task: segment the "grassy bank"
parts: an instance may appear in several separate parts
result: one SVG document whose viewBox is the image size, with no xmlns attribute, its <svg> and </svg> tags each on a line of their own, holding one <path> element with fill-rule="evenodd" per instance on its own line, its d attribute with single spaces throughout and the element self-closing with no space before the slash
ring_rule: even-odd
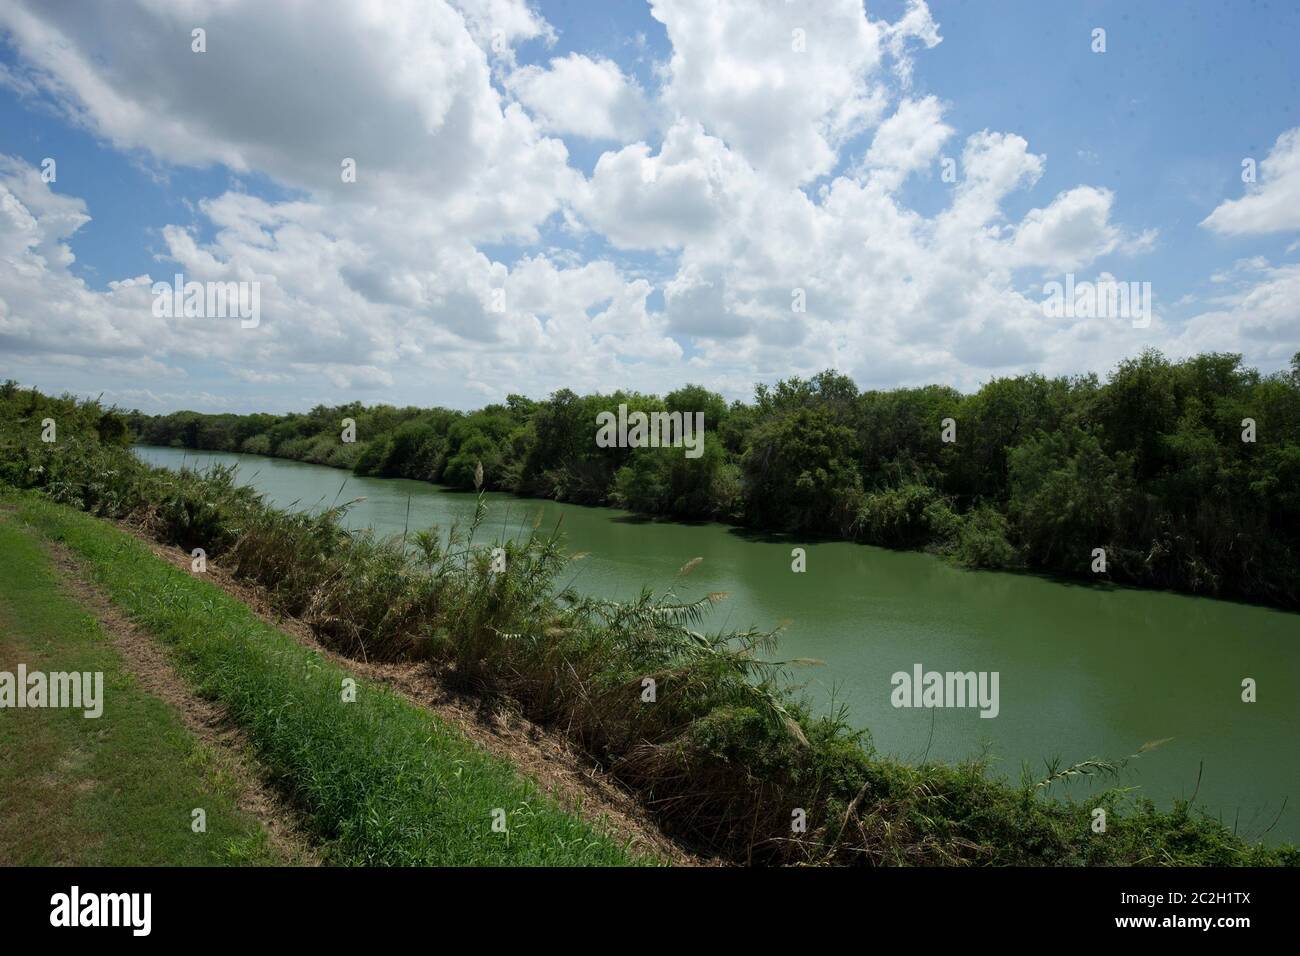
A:
<svg viewBox="0 0 1300 956">
<path fill-rule="evenodd" d="M 268 842 L 257 820 L 236 808 L 231 782 L 219 772 L 210 750 L 183 726 L 174 710 L 139 687 L 93 616 L 64 592 L 43 548 L 10 512 L 0 511 L 0 670 L 14 674 L 21 663 L 30 672 L 103 673 L 104 712 L 97 718 L 85 718 L 83 708 L 0 709 L 0 865 L 171 865 L 272 864 L 285 861 Z M 206 832 L 194 833 L 192 810 L 204 809 Z"/>
<path fill-rule="evenodd" d="M 24 496 L 15 499 L 20 519 L 84 559 L 99 583 L 131 617 L 168 644 L 182 673 L 208 696 L 226 706 L 234 722 L 247 731 L 256 753 L 305 814 L 310 831 L 326 844 L 333 863 L 388 865 L 620 865 L 630 861 L 622 850 L 555 806 L 501 762 L 482 754 L 460 735 L 384 690 L 358 682 L 354 702 L 343 702 L 346 673 L 257 619 L 249 609 L 214 587 L 157 559 L 133 538 L 108 524 L 58 505 Z M 25 561 L 32 546 L 16 547 L 12 532 L 2 541 L 6 564 Z M 152 766 L 131 757 L 123 769 L 132 779 Z M 115 705 L 105 724 L 119 728 L 117 688 L 109 688 Z M 178 794 L 187 828 L 192 799 Z M 503 832 L 493 831 L 494 811 L 505 826 Z M 157 784 L 169 788 L 172 779 L 163 773 Z M 153 744 L 146 735 L 137 743 L 140 748 Z M 151 760 L 167 760 L 162 749 Z"/>
<path fill-rule="evenodd" d="M 701 632 L 696 628 L 714 596 L 686 600 L 680 586 L 626 603 L 593 600 L 559 585 L 569 559 L 559 537 L 534 530 L 521 541 L 479 541 L 485 505 L 469 527 L 416 532 L 404 542 L 341 529 L 338 511 L 293 515 L 268 507 L 248 488 L 236 487 L 228 471 L 172 473 L 147 467 L 127 452 L 83 431 L 50 444 L 29 437 L 0 448 L 0 479 L 37 488 L 58 502 L 132 523 L 162 542 L 204 550 L 238 577 L 262 586 L 276 609 L 305 621 L 328 647 L 371 660 L 425 660 L 445 679 L 484 697 L 509 698 L 531 719 L 562 731 L 639 797 L 665 830 L 700 849 L 742 862 L 855 864 L 1220 865 L 1297 862 L 1295 848 L 1270 849 L 1248 842 L 1184 801 L 1162 810 L 1122 789 L 1094 790 L 1082 799 L 1050 799 L 1070 779 L 1119 771 L 1119 764 L 1091 760 L 1046 780 L 1010 784 L 987 774 L 981 763 L 906 765 L 875 753 L 869 737 L 832 715 L 812 715 L 787 689 L 782 665 L 771 661 L 776 634 Z M 258 690 L 263 682 L 296 681 L 303 664 L 292 655 L 259 658 L 254 685 L 217 666 L 245 652 L 237 636 L 255 623 L 236 605 L 225 641 L 199 633 L 186 612 L 143 599 L 113 578 L 137 553 L 107 546 L 92 522 L 49 510 L 39 519 L 77 544 L 124 603 L 178 641 L 205 681 L 216 681 L 268 741 L 268 757 L 291 785 L 304 787 L 326 806 L 321 822 L 347 836 L 349 815 L 392 776 L 399 792 L 418 802 L 421 782 L 408 776 L 402 759 L 373 763 L 364 733 L 340 719 L 336 676 L 300 675 L 311 691 L 293 713 L 259 710 L 277 697 Z M 319 767 L 291 745 L 303 740 L 356 752 L 356 788 L 340 798 Z M 385 804 L 364 823 L 370 842 L 411 821 Z M 153 593 L 184 595 L 185 575 L 158 571 Z M 1106 810 L 1106 831 L 1092 831 L 1097 807 Z M 413 752 L 419 754 L 419 733 L 401 731 Z"/>
</svg>

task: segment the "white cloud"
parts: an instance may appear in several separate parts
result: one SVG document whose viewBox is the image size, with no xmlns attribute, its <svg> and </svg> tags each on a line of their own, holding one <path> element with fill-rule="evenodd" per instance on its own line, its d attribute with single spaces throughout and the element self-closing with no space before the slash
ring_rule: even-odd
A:
<svg viewBox="0 0 1300 956">
<path fill-rule="evenodd" d="M 649 109 L 643 93 L 634 80 L 624 75 L 616 63 L 607 59 L 592 59 L 575 52 L 566 57 L 552 59 L 548 69 L 528 65 L 515 72 L 509 80 L 509 87 L 548 132 L 573 135 L 595 140 L 627 140 L 639 138 L 649 126 Z"/>
<path fill-rule="evenodd" d="M 1217 300 L 1219 308 L 1199 314 L 1188 321 L 1171 346 L 1171 351 L 1181 356 L 1207 351 L 1240 352 L 1247 363 L 1268 367 L 1283 367 L 1300 348 L 1300 265 L 1289 264 L 1273 267 L 1249 260 L 1238 263 L 1237 274 L 1251 277 L 1244 287 Z"/>
<path fill-rule="evenodd" d="M 1247 185 L 1247 195 L 1239 199 L 1225 201 L 1217 207 L 1200 224 L 1224 236 L 1253 235 L 1300 229 L 1300 126 L 1281 133 L 1266 158 L 1258 163 L 1258 183 Z"/>
<path fill-rule="evenodd" d="M 860 0 L 821 0 L 814 4 L 755 3 L 736 0 L 651 0 L 652 15 L 665 26 L 674 51 L 665 69 L 664 99 L 668 107 L 701 123 L 707 133 L 719 137 L 761 173 L 787 184 L 804 182 L 832 171 L 840 145 L 877 122 L 886 107 L 887 92 L 879 73 L 886 42 L 901 57 L 906 55 L 906 39 L 919 36 L 928 46 L 938 42 L 938 35 L 921 22 L 931 20 L 923 2 L 910 4 L 905 24 L 893 30 L 886 24 L 869 19 Z"/>
<path fill-rule="evenodd" d="M 72 8 L 20 1 L 0 7 L 0 20 L 32 67 L 30 72 L 78 122 L 122 149 L 144 149 L 165 162 L 192 165 L 223 163 L 238 171 L 259 170 L 286 184 L 341 201 L 403 209 L 451 234 L 473 238 L 530 237 L 577 181 L 562 142 L 544 137 L 520 107 L 506 104 L 492 83 L 488 58 L 473 34 L 490 38 L 493 21 L 466 20 L 444 0 L 392 0 L 382 3 L 231 0 L 192 3 L 189 8 L 140 0 L 130 3 Z M 480 18 L 498 14 L 507 39 L 529 34 L 518 2 L 471 3 Z M 191 52 L 190 28 L 201 19 L 207 32 L 207 53 Z M 346 157 L 357 162 L 356 183 L 342 182 L 341 164 Z"/>
<path fill-rule="evenodd" d="M 929 96 L 919 100 L 904 99 L 891 116 L 882 122 L 864 159 L 864 167 L 875 171 L 877 176 L 888 177 L 888 188 L 895 188 L 909 174 L 934 162 L 942 146 L 953 135 L 954 130 L 942 121 L 943 107 L 935 96 Z"/>
<path fill-rule="evenodd" d="M 540 39 L 549 45 L 555 43 L 556 35 L 554 29 L 523 0 L 449 0 L 464 17 L 466 28 L 486 53 L 507 58 L 513 64 L 514 47 L 524 41 Z"/>
<path fill-rule="evenodd" d="M 918 40 L 927 48 L 932 48 L 942 41 L 939 31 L 939 24 L 935 22 L 924 0 L 909 0 L 906 12 L 896 23 L 885 25 L 883 33 L 886 46 L 894 58 L 894 70 L 905 87 L 910 85 L 913 65 L 909 52 L 909 41 Z"/>
<path fill-rule="evenodd" d="M 1013 240 L 1014 249 L 1022 264 L 1060 271 L 1076 269 L 1117 248 L 1120 243 L 1120 231 L 1109 222 L 1114 195 L 1107 189 L 1081 186 L 1059 194 L 1046 208 L 1030 210 L 1017 228 Z"/>
<path fill-rule="evenodd" d="M 901 106 L 894 126 L 883 125 L 864 162 L 865 176 L 837 178 L 813 200 L 799 189 L 777 189 L 723 145 L 697 131 L 673 144 L 683 162 L 708 155 L 722 171 L 721 187 L 689 205 L 699 217 L 674 235 L 681 248 L 678 272 L 665 288 L 665 306 L 672 328 L 697 344 L 696 364 L 726 379 L 744 379 L 747 368 L 769 377 L 833 366 L 852 372 L 863 383 L 947 381 L 971 387 L 989 371 L 1040 367 L 1073 370 L 1079 353 L 1094 354 L 1104 365 L 1148 342 L 1141 331 L 1111 320 L 1045 320 L 1039 297 L 1015 290 L 1012 273 L 1022 266 L 1073 267 L 1126 245 L 1122 230 L 1111 222 L 1112 194 L 1089 186 L 1067 191 L 1015 222 L 1005 222 L 1004 204 L 1016 192 L 1034 186 L 1046 165 L 1022 137 L 985 131 L 969 136 L 962 150 L 962 180 L 954 186 L 948 207 L 929 219 L 904 206 L 895 194 L 904 171 L 925 166 L 945 140 L 936 102 L 917 101 Z M 618 222 L 631 206 L 617 202 L 604 212 Z M 792 312 L 794 290 L 802 290 L 808 311 Z M 629 162 L 622 188 L 633 192 L 636 164 Z"/>
<path fill-rule="evenodd" d="M 709 236 L 732 210 L 729 199 L 751 173 L 717 138 L 707 135 L 699 124 L 680 119 L 668 132 L 657 156 L 643 142 L 601 155 L 589 184 L 577 204 L 589 224 L 622 248 L 678 248 L 689 242 Z"/>
</svg>

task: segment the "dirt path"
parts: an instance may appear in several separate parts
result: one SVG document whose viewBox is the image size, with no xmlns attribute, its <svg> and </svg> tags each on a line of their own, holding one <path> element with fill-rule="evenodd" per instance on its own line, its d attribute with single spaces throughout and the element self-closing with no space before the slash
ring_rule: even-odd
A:
<svg viewBox="0 0 1300 956">
<path fill-rule="evenodd" d="M 211 769 L 230 785 L 238 807 L 260 821 L 277 858 L 297 866 L 315 866 L 323 863 L 323 853 L 300 826 L 298 815 L 263 773 L 243 732 L 227 719 L 221 706 L 197 696 L 171 664 L 157 640 L 136 627 L 88 577 L 84 566 L 64 547 L 56 542 L 43 541 L 66 594 L 97 619 L 123 661 L 124 666 L 143 690 L 174 709 L 188 730 L 204 745 L 214 764 Z"/>
<path fill-rule="evenodd" d="M 448 689 L 428 663 L 377 663 L 360 661 L 324 647 L 304 622 L 276 614 L 261 588 L 238 580 L 208 559 L 205 579 L 248 606 L 259 618 L 355 674 L 388 688 L 410 703 L 432 713 L 459 730 L 484 750 L 508 761 L 521 773 L 531 779 L 563 808 L 582 817 L 592 827 L 638 850 L 648 849 L 674 865 L 716 865 L 720 861 L 700 859 L 661 832 L 634 795 L 599 770 L 566 739 L 501 706 Z M 164 546 L 128 524 L 118 524 L 160 558 L 190 574 L 191 556 L 177 548 Z M 163 651 L 144 634 L 139 639 L 150 642 L 159 656 Z"/>
</svg>

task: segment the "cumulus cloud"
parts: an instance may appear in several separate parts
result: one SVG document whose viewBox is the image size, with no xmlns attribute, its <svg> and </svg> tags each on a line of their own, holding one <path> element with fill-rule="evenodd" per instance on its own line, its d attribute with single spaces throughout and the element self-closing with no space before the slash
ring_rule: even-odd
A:
<svg viewBox="0 0 1300 956">
<path fill-rule="evenodd" d="M 1105 189 L 1081 186 L 1059 194 L 1046 208 L 1030 210 L 1015 230 L 1013 246 L 1022 264 L 1043 266 L 1048 269 L 1068 270 L 1080 267 L 1115 249 L 1120 243 L 1120 231 L 1109 221 L 1114 194 Z"/>
<path fill-rule="evenodd" d="M 414 209 L 449 232 L 476 237 L 530 236 L 577 180 L 562 142 L 544 137 L 519 106 L 506 103 L 492 82 L 487 55 L 473 35 L 485 31 L 443 0 L 395 0 L 378 3 L 230 0 L 179 5 L 141 2 L 75 8 L 23 1 L 0 7 L 0 21 L 30 65 L 27 75 L 50 93 L 70 117 L 121 149 L 146 150 L 161 161 L 186 165 L 224 164 L 239 172 L 258 170 L 283 183 L 345 202 Z M 466 5 L 500 15 L 507 40 L 528 33 L 510 13 L 524 4 L 499 2 Z M 206 53 L 192 52 L 190 31 L 201 20 L 206 31 Z M 340 167 L 346 158 L 356 161 L 356 182 L 344 182 Z"/>
<path fill-rule="evenodd" d="M 1248 363 L 1278 367 L 1285 365 L 1300 347 L 1300 264 L 1289 264 L 1274 266 L 1252 260 L 1238 265 L 1236 272 L 1244 280 L 1241 286 L 1217 300 L 1213 309 L 1200 313 L 1189 320 L 1172 345 L 1171 351 L 1184 356 L 1206 351 L 1240 352 Z"/>
<path fill-rule="evenodd" d="M 888 188 L 895 188 L 909 174 L 933 163 L 943 145 L 954 133 L 954 129 L 942 121 L 943 108 L 939 100 L 932 95 L 919 100 L 904 99 L 893 113 L 878 128 L 863 163 L 864 167 L 880 177 Z"/>
<path fill-rule="evenodd" d="M 900 58 L 906 55 L 908 38 L 919 37 L 929 46 L 940 41 L 937 32 L 921 25 L 921 20 L 933 25 L 924 3 L 910 4 L 907 24 L 892 32 L 887 24 L 869 19 L 861 0 L 828 0 L 804 5 L 707 0 L 651 0 L 652 15 L 665 26 L 674 51 L 666 68 L 665 103 L 680 114 L 696 118 L 708 133 L 719 137 L 757 169 L 783 183 L 801 183 L 832 171 L 840 145 L 877 122 L 887 105 L 887 92 L 878 75 L 887 43 Z"/>
<path fill-rule="evenodd" d="M 548 68 L 529 66 L 519 69 L 510 78 L 509 85 L 519 99 L 548 132 L 569 134 L 595 140 L 626 140 L 639 138 L 650 124 L 650 112 L 643 93 L 634 80 L 624 75 L 616 63 L 607 59 L 594 59 L 574 53 L 566 57 L 552 59 Z"/>
<path fill-rule="evenodd" d="M 556 35 L 552 26 L 523 0 L 451 0 L 452 5 L 464 16 L 466 28 L 480 46 L 488 53 L 514 61 L 514 47 L 521 42 L 540 38 L 549 45 L 555 43 Z"/>
<path fill-rule="evenodd" d="M 622 248 L 678 248 L 692 241 L 707 238 L 731 211 L 731 198 L 744 187 L 742 181 L 753 173 L 733 156 L 722 141 L 705 133 L 700 124 L 681 119 L 668 131 L 659 152 L 653 155 L 645 143 L 637 143 L 602 155 L 577 206 L 593 227 Z"/>
<path fill-rule="evenodd" d="M 1248 185 L 1247 193 L 1243 198 L 1223 202 L 1202 221 L 1201 225 L 1223 235 L 1253 235 L 1300 229 L 1300 126 L 1281 133 L 1266 157 L 1259 163 L 1258 182 Z"/>
</svg>

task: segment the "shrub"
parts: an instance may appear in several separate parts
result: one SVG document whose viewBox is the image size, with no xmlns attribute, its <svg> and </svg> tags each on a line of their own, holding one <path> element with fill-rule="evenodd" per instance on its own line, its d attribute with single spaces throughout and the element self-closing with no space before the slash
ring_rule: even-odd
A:
<svg viewBox="0 0 1300 956">
<path fill-rule="evenodd" d="M 945 541 L 956 532 L 957 519 L 948 500 L 932 487 L 916 482 L 875 490 L 865 495 L 854 522 L 855 537 L 865 542 L 893 547 L 916 547 L 931 541 Z"/>
<path fill-rule="evenodd" d="M 953 553 L 959 562 L 971 568 L 1007 568 L 1017 566 L 1018 556 L 1015 548 L 1008 539 L 1009 528 L 1006 518 L 994 508 L 988 505 L 981 505 L 967 515 L 961 524 Z"/>
</svg>

